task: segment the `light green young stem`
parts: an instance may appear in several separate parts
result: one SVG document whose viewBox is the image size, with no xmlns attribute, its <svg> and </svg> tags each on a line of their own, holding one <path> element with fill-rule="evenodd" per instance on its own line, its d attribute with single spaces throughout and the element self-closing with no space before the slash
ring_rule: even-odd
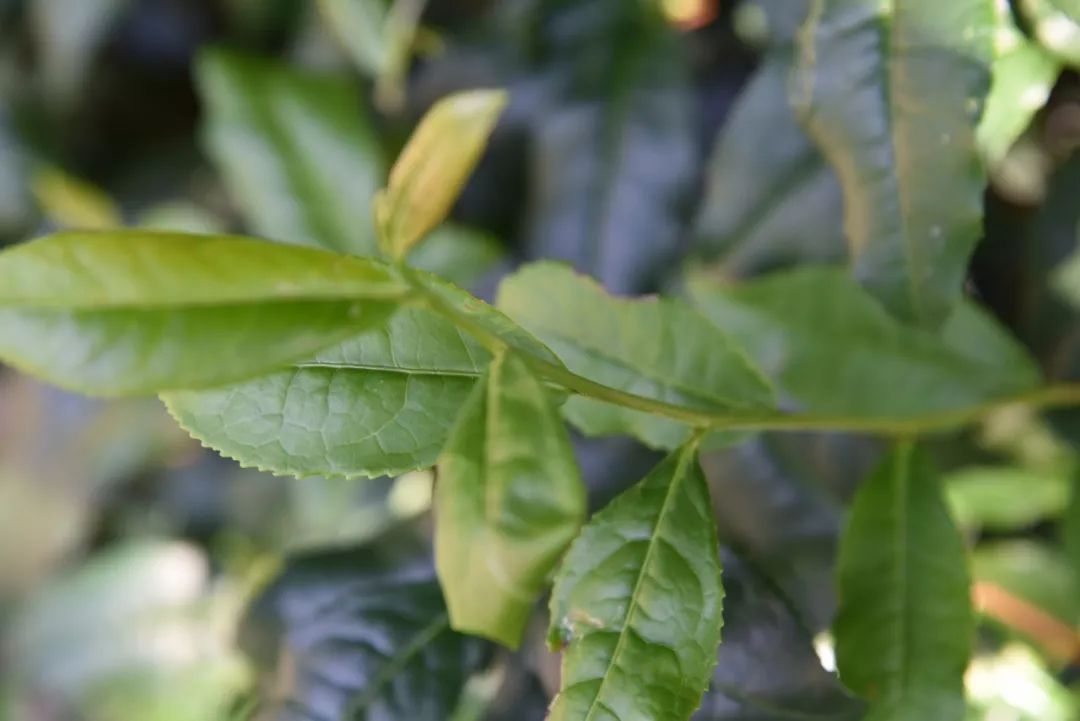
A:
<svg viewBox="0 0 1080 721">
<path fill-rule="evenodd" d="M 681 422 L 701 431 L 741 430 L 754 431 L 833 431 L 904 437 L 952 431 L 974 424 L 1001 409 L 1017 405 L 1046 409 L 1080 405 L 1080 383 L 1060 384 L 1048 386 L 962 408 L 900 418 L 865 418 L 813 413 L 786 413 L 781 411 L 713 413 L 668 403 L 629 393 L 590 380 L 558 365 L 527 354 L 524 359 L 537 376 L 576 394 Z M 506 341 L 477 324 L 416 281 L 408 269 L 403 269 L 405 277 L 413 286 L 416 293 L 430 309 L 442 315 L 494 352 L 506 347 Z"/>
</svg>

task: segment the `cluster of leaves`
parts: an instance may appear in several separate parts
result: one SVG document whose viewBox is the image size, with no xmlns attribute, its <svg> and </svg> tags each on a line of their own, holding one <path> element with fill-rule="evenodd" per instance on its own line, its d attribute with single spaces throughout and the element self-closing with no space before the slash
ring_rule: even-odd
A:
<svg viewBox="0 0 1080 721">
<path fill-rule="evenodd" d="M 630 298 L 679 243 L 681 200 L 694 179 L 690 79 L 680 39 L 658 2 L 551 2 L 514 7 L 542 31 L 507 73 L 535 64 L 549 71 L 499 79 L 513 90 L 453 93 L 431 107 L 387 175 L 377 131 L 356 102 L 349 82 L 289 69 L 229 51 L 204 51 L 197 66 L 206 146 L 257 238 L 133 229 L 58 233 L 0 252 L 0 359 L 70 391 L 107 396 L 158 394 L 181 426 L 204 444 L 246 466 L 282 475 L 376 479 L 436 467 L 434 566 L 412 538 L 296 558 L 253 607 L 247 641 L 256 659 L 275 665 L 263 637 L 286 638 L 293 683 L 279 711 L 292 718 L 450 719 L 471 676 L 489 666 L 491 642 L 519 648 L 550 586 L 548 644 L 563 655 L 549 719 L 689 719 L 700 706 L 702 718 L 962 718 L 976 620 L 964 529 L 1010 531 L 1062 514 L 1075 547 L 1080 508 L 1067 477 L 1076 461 L 1064 450 L 1040 468 L 980 470 L 942 478 L 923 439 L 1007 416 L 1018 406 L 1037 409 L 1080 404 L 1080 387 L 1046 375 L 1025 346 L 1039 345 L 1021 326 L 1018 340 L 964 290 L 983 223 L 987 184 L 1016 166 L 1015 151 L 1065 65 L 1077 62 L 1066 27 L 1080 38 L 1080 14 L 1063 2 L 825 0 L 746 3 L 743 24 L 766 17 L 765 56 L 718 139 L 704 202 L 695 221 L 696 253 L 670 297 Z M 806 631 L 828 624 L 831 606 L 799 603 L 801 560 L 775 563 L 801 544 L 751 553 L 763 568 L 723 556 L 718 538 L 734 534 L 740 454 L 760 453 L 779 465 L 776 432 L 853 432 L 893 443 L 859 480 L 837 555 L 836 665 L 845 693 L 809 651 Z M 559 161 L 538 164 L 528 252 L 572 262 L 529 262 L 502 281 L 491 305 L 451 282 L 479 241 L 446 221 L 502 114 L 511 125 L 529 112 L 537 151 Z M 381 14 L 381 4 L 320 2 L 383 103 L 391 103 L 417 33 L 415 12 Z M 586 437 L 628 436 L 666 455 L 646 476 L 592 515 L 567 423 Z M 723 624 L 737 639 L 753 613 L 801 641 L 796 699 L 742 676 L 720 643 Z M 1041 643 L 1046 634 L 1015 621 L 992 596 L 1004 587 L 1016 546 L 976 557 L 975 600 Z M 1070 304 L 1080 296 L 1072 264 L 1039 281 Z M 1075 602 L 1055 615 L 1075 640 Z M 514 107 L 528 93 L 543 96 L 542 111 Z M 789 264 L 750 281 L 730 278 Z M 845 259 L 846 267 L 799 262 Z M 805 466 L 811 450 L 788 450 Z M 388 32 L 365 38 L 374 21 Z"/>
</svg>

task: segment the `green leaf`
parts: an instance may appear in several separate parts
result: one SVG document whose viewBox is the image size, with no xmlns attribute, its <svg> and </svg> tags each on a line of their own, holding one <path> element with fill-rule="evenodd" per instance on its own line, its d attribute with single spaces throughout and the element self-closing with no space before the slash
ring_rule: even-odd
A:
<svg viewBox="0 0 1080 721">
<path fill-rule="evenodd" d="M 484 636 L 514 648 L 518 647 L 536 601 L 556 563 L 581 526 L 586 513 L 585 491 L 565 427 L 543 384 L 531 374 L 524 362 L 512 354 L 502 354 L 495 360 L 462 409 L 449 441 L 439 460 L 435 502 L 436 524 L 436 563 L 454 629 L 472 634 Z"/>
<path fill-rule="evenodd" d="M 1047 49 L 1064 62 L 1074 67 L 1080 67 L 1080 3 L 1076 0 L 1018 0 L 1017 4 L 1037 40 Z"/>
<path fill-rule="evenodd" d="M 975 581 L 996 585 L 1069 625 L 1076 626 L 1080 623 L 1080 584 L 1072 571 L 1069 558 L 1060 549 L 1045 543 L 1027 539 L 987 542 L 975 549 L 972 558 L 972 571 Z"/>
<path fill-rule="evenodd" d="M 773 408 L 774 400 L 769 382 L 754 368 L 740 348 L 696 311 L 675 299 L 626 300 L 610 296 L 594 281 L 557 262 L 533 263 L 502 282 L 498 296 L 498 306 L 551 347 L 573 372 L 600 383 L 637 395 L 707 411 L 724 412 Z M 675 448 L 686 440 L 690 431 L 683 424 L 581 396 L 570 398 L 562 408 L 567 418 L 588 435 L 631 434 L 652 447 Z"/>
<path fill-rule="evenodd" d="M 792 51 L 786 48 L 771 52 L 743 90 L 720 135 L 707 172 L 706 195 L 695 222 L 693 235 L 702 255 L 720 260 L 728 271 L 738 275 L 781 264 L 807 260 L 842 260 L 846 255 L 841 219 L 841 193 L 834 171 L 825 163 L 820 151 L 798 123 L 789 98 Z"/>
<path fill-rule="evenodd" d="M 893 0 L 817 0 L 803 33 L 798 95 L 806 125 L 839 175 L 845 198 L 845 226 L 854 261 L 854 274 L 899 317 L 928 326 L 939 326 L 960 297 L 969 257 L 981 233 L 982 207 L 986 178 L 975 143 L 975 130 L 982 104 L 989 88 L 993 44 L 994 12 L 991 0 Z"/>
<path fill-rule="evenodd" d="M 421 245 L 417 247 L 409 257 L 409 264 L 462 287 L 471 287 L 493 268 L 504 255 L 503 250 L 496 239 L 483 231 L 452 223 L 445 223 L 434 230 Z"/>
<path fill-rule="evenodd" d="M 373 205 L 383 253 L 390 257 L 401 260 L 429 233 L 445 220 L 486 147 L 488 139 L 508 101 L 505 91 L 479 90 L 454 94 L 440 101 L 426 114 L 392 169 L 387 188 L 378 194 Z"/>
<path fill-rule="evenodd" d="M 960 409 L 1039 386 L 1039 372 L 1024 350 L 986 314 L 968 301 L 957 306 L 939 334 L 899 323 L 840 269 L 805 268 L 771 275 L 740 286 L 724 287 L 699 274 L 690 278 L 689 291 L 697 306 L 717 325 L 737 341 L 776 382 L 780 391 L 805 410 L 865 418 L 901 418 Z"/>
<path fill-rule="evenodd" d="M 551 601 L 550 642 L 567 647 L 562 661 L 561 690 L 551 706 L 549 721 L 578 721 L 582 719 L 685 721 L 699 704 L 714 668 L 722 623 L 723 590 L 717 540 L 707 486 L 690 444 L 662 461 L 643 481 L 614 500 L 591 520 L 570 550 L 557 577 Z"/>
<path fill-rule="evenodd" d="M 445 721 L 453 711 L 469 676 L 481 668 L 487 655 L 485 643 L 452 632 L 431 561 L 416 550 L 417 541 L 398 532 L 368 545 L 290 558 L 283 572 L 252 606 L 240 639 L 268 683 L 284 692 L 269 705 L 267 716 L 281 719 L 371 721 Z"/>
<path fill-rule="evenodd" d="M 101 395 L 139 394 L 171 389 L 209 387 L 272 371 L 382 321 L 407 290 L 386 267 L 366 260 L 337 256 L 321 251 L 229 236 L 199 236 L 141 231 L 118 231 L 101 233 L 68 232 L 20 245 L 0 253 L 0 358 L 51 383 L 85 393 Z"/>
<path fill-rule="evenodd" d="M 952 514 L 960 526 L 1002 531 L 1022 530 L 1044 519 L 1059 517 L 1068 505 L 1069 487 L 1068 480 L 1059 474 L 1040 472 L 1018 467 L 973 467 L 950 473 L 945 479 L 946 495 Z"/>
<path fill-rule="evenodd" d="M 1012 146 L 1046 102 L 1061 70 L 1060 64 L 1056 58 L 1026 36 L 1016 24 L 1011 7 L 1008 3 L 994 2 L 997 23 L 994 38 L 995 53 L 992 84 L 977 130 L 977 142 L 991 170 L 999 166 Z"/>
<path fill-rule="evenodd" d="M 549 78 L 556 95 L 547 106 L 532 114 L 533 171 L 530 178 L 529 219 L 523 233 L 530 258 L 558 258 L 595 277 L 613 292 L 634 293 L 655 286 L 661 268 L 677 251 L 685 220 L 685 210 L 692 198 L 702 162 L 697 142 L 696 99 L 687 48 L 680 34 L 662 17 L 661 3 L 618 0 L 542 0 L 540 16 L 532 21 L 537 39 L 530 53 L 540 55 L 544 78 Z"/>
<path fill-rule="evenodd" d="M 281 65 L 222 50 L 203 52 L 197 65 L 197 80 L 208 117 L 203 131 L 206 147 L 255 232 L 274 240 L 369 256 L 376 251 L 375 231 L 371 216 L 371 201 L 382 179 L 383 165 L 375 135 L 360 108 L 357 91 L 347 80 L 293 70 Z"/>
<path fill-rule="evenodd" d="M 501 311 L 458 287 L 430 273 L 417 270 L 411 272 L 411 277 L 417 287 L 433 304 L 449 314 L 455 325 L 468 329 L 474 335 L 487 337 L 495 343 L 507 346 L 524 356 L 533 358 L 545 363 L 562 367 L 564 363 L 544 343 Z"/>
<path fill-rule="evenodd" d="M 294 364 L 291 368 L 234 386 L 198 392 L 173 392 L 162 397 L 170 412 L 191 435 L 241 464 L 283 475 L 365 477 L 393 475 L 433 465 L 448 436 L 453 420 L 491 357 L 484 349 L 445 320 L 420 308 L 404 308 L 390 317 L 386 324 Z"/>
<path fill-rule="evenodd" d="M 971 653 L 974 629 L 965 547 L 945 507 L 936 471 L 928 459 L 911 445 L 902 445 L 861 486 L 855 497 L 839 552 L 839 609 L 834 628 L 838 669 L 843 683 L 870 703 L 869 719 L 876 721 L 924 720 L 961 721 L 965 713 L 963 675 Z"/>
</svg>

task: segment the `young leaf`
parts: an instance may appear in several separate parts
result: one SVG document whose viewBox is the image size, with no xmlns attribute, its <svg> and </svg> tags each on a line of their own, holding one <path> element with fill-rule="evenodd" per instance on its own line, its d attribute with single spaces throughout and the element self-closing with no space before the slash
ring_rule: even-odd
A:
<svg viewBox="0 0 1080 721">
<path fill-rule="evenodd" d="M 575 373 L 623 391 L 702 410 L 722 412 L 769 409 L 774 403 L 771 386 L 735 343 L 693 309 L 674 299 L 625 300 L 609 296 L 597 283 L 561 264 L 545 262 L 531 264 L 501 284 L 497 305 L 550 346 Z M 632 434 L 652 447 L 673 448 L 685 441 L 690 431 L 680 423 L 583 397 L 571 397 L 563 407 L 568 420 L 589 435 Z"/>
<path fill-rule="evenodd" d="M 741 344 L 777 383 L 780 390 L 806 410 L 867 418 L 900 418 L 966 407 L 1038 386 L 1039 372 L 1024 350 L 985 314 L 969 302 L 960 303 L 938 334 L 905 325 L 894 318 L 840 269 L 806 268 L 772 275 L 742 286 L 724 287 L 699 274 L 689 280 L 689 289 L 694 302 L 713 322 Z"/>
<path fill-rule="evenodd" d="M 817 0 L 802 38 L 799 100 L 808 128 L 838 172 L 845 195 L 845 224 L 856 276 L 898 316 L 934 328 L 942 323 L 960 296 L 971 251 L 980 236 L 985 178 L 975 143 L 975 127 L 989 86 L 994 22 L 993 3 L 988 0 L 890 0 Z"/>
<path fill-rule="evenodd" d="M 381 322 L 394 308 L 392 302 L 403 297 L 407 289 L 385 266 L 369 261 L 238 237 L 188 235 L 139 231 L 95 233 L 68 232 L 13 247 L 0 254 L 0 358 L 51 383 L 85 393 L 103 395 L 138 394 L 170 389 L 206 387 L 236 381 L 278 368 Z"/>
<path fill-rule="evenodd" d="M 706 194 L 695 221 L 694 236 L 701 255 L 720 260 L 728 272 L 738 275 L 799 260 L 842 260 L 846 255 L 842 225 L 842 198 L 835 172 L 827 165 L 815 144 L 799 125 L 788 96 L 794 51 L 784 48 L 771 51 L 742 92 L 719 137 L 707 173 Z"/>
<path fill-rule="evenodd" d="M 365 477 L 393 475 L 433 465 L 445 442 L 455 416 L 491 358 L 487 351 L 444 319 L 420 308 L 404 308 L 393 315 L 386 324 L 294 364 L 291 368 L 237 385 L 218 389 L 169 393 L 162 397 L 172 415 L 192 436 L 241 464 L 283 475 Z"/>
<path fill-rule="evenodd" d="M 510 353 L 498 356 L 463 407 L 439 463 L 435 502 L 436 526 L 436 566 L 455 630 L 488 637 L 514 648 L 518 647 L 537 599 L 557 561 L 580 528 L 586 513 L 585 491 L 565 427 L 543 384 L 531 374 L 524 362 Z"/>
<path fill-rule="evenodd" d="M 701 162 L 696 140 L 695 99 L 690 64 L 680 33 L 664 19 L 659 2 L 628 2 L 624 0 L 557 0 L 536 4 L 543 10 L 534 21 L 544 75 L 559 95 L 532 116 L 534 158 L 525 241 L 530 257 L 553 257 L 571 262 L 576 268 L 595 277 L 615 293 L 636 293 L 655 283 L 659 267 L 676 252 L 686 206 L 692 196 Z"/>
<path fill-rule="evenodd" d="M 583 719 L 686 721 L 699 703 L 708 684 L 720 638 L 723 592 L 717 537 L 706 483 L 696 459 L 696 449 L 690 444 L 668 457 L 636 486 L 620 496 L 590 521 L 567 555 L 557 577 L 551 601 L 550 643 L 566 647 L 562 665 L 561 689 L 552 706 L 548 721 L 576 721 Z"/>
<path fill-rule="evenodd" d="M 972 648 L 974 628 L 965 546 L 945 507 L 938 477 L 929 460 L 909 444 L 896 449 L 861 486 L 853 503 L 839 553 L 839 609 L 834 628 L 838 669 L 843 683 L 870 703 L 869 718 L 882 721 L 936 719 L 942 721 L 962 721 L 965 712 L 963 676 Z"/>
<path fill-rule="evenodd" d="M 488 654 L 485 643 L 454 633 L 449 627 L 445 606 L 429 559 L 413 553 L 411 538 L 399 538 L 401 532 L 364 546 L 290 558 L 283 572 L 251 607 L 240 640 L 263 674 L 287 695 L 271 700 L 269 717 L 292 720 L 339 719 L 354 721 L 444 721 L 449 718 L 470 675 L 480 670 Z"/>
<path fill-rule="evenodd" d="M 379 192 L 373 204 L 383 252 L 391 258 L 400 259 L 446 218 L 486 147 L 487 141 L 507 103 L 506 92 L 487 90 L 458 93 L 439 101 L 423 119 L 392 169 L 387 189 Z"/>
<path fill-rule="evenodd" d="M 1017 27 L 1011 6 L 1003 2 L 993 2 L 997 21 L 994 37 L 995 54 L 992 85 L 977 131 L 977 143 L 991 170 L 1000 165 L 1009 150 L 1047 100 L 1061 68 L 1059 61 L 1037 43 L 1031 40 Z"/>
<path fill-rule="evenodd" d="M 1075 0 L 1018 0 L 1017 5 L 1030 26 L 1032 32 L 1041 44 L 1064 62 L 1073 67 L 1080 67 L 1080 3 Z"/>
<path fill-rule="evenodd" d="M 233 52 L 217 50 L 201 54 L 197 67 L 199 89 L 208 113 L 203 140 L 254 231 L 270 239 L 362 255 L 376 253 L 375 230 L 371 219 L 371 201 L 383 177 L 383 165 L 376 138 L 360 108 L 357 93 L 347 80 L 298 71 Z"/>
</svg>

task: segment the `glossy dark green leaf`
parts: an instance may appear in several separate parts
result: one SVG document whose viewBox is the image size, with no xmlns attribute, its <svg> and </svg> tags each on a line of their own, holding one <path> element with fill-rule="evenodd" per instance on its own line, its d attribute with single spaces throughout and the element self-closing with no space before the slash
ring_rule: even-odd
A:
<svg viewBox="0 0 1080 721">
<path fill-rule="evenodd" d="M 1059 517 L 1067 507 L 1070 487 L 1067 478 L 1060 473 L 1040 472 L 1023 468 L 1002 466 L 998 467 L 971 467 L 948 474 L 944 480 L 947 498 L 952 514 L 961 527 L 1005 531 L 1017 531 L 1033 525 L 1042 520 Z"/>
<path fill-rule="evenodd" d="M 905 325 L 894 318 L 840 269 L 806 268 L 774 274 L 744 285 L 725 286 L 700 275 L 690 278 L 690 292 L 696 304 L 720 328 L 737 341 L 776 382 L 779 390 L 804 409 L 862 418 L 898 418 L 957 409 L 1038 387 L 1040 374 L 1024 350 L 983 311 L 967 301 L 956 307 L 940 332 L 934 333 Z"/>
<path fill-rule="evenodd" d="M 826 671 L 817 655 L 810 635 L 769 580 L 756 572 L 753 566 L 729 551 L 721 551 L 724 570 L 724 635 L 710 687 L 692 721 L 853 721 L 864 718 L 862 704 L 845 692 L 835 675 Z"/>
<path fill-rule="evenodd" d="M 553 349 L 574 373 L 624 391 L 701 410 L 721 412 L 772 408 L 774 402 L 771 387 L 738 346 L 696 311 L 676 299 L 625 300 L 608 295 L 598 283 L 558 263 L 543 262 L 530 265 L 501 283 L 497 305 Z M 631 434 L 651 446 L 671 449 L 687 439 L 689 430 L 680 423 L 584 397 L 573 397 L 563 406 L 567 418 L 588 435 Z"/>
<path fill-rule="evenodd" d="M 436 563 L 454 629 L 487 637 L 511 647 L 518 647 L 539 595 L 563 552 L 576 535 L 586 515 L 586 495 L 566 428 L 544 385 L 532 375 L 523 361 L 510 353 L 497 357 L 462 409 L 449 440 L 439 460 L 435 503 L 436 525 Z"/>
<path fill-rule="evenodd" d="M 974 138 L 981 107 L 989 88 L 995 21 L 992 0 L 909 0 L 886 3 L 875 0 L 817 0 L 803 33 L 797 93 L 807 126 L 840 177 L 845 197 L 845 227 L 854 260 L 854 275 L 900 317 L 934 328 L 942 323 L 960 297 L 970 255 L 981 234 L 982 206 L 986 179 Z"/>
<path fill-rule="evenodd" d="M 477 90 L 453 94 L 437 102 L 423 118 L 391 170 L 386 189 L 378 193 L 374 202 L 375 219 L 380 233 L 380 245 L 387 256 L 402 259 L 429 233 L 445 220 L 486 147 L 489 138 L 508 101 L 506 93 L 498 90 Z"/>
<path fill-rule="evenodd" d="M 294 364 L 291 368 L 234 386 L 204 391 L 171 393 L 162 397 L 173 416 L 193 436 L 241 464 L 284 475 L 366 477 L 392 475 L 433 465 L 446 439 L 456 414 L 491 357 L 484 349 L 445 320 L 421 309 L 405 308 L 393 315 L 386 324 Z"/>
<path fill-rule="evenodd" d="M 0 357 L 13 365 L 57 385 L 90 394 L 107 395 L 148 393 L 168 389 L 207 387 L 232 382 L 280 368 L 384 320 L 407 290 L 388 268 L 369 261 L 251 239 L 225 236 L 197 236 L 139 231 L 97 233 L 63 233 L 11 248 L 0 254 Z"/>
<path fill-rule="evenodd" d="M 535 20 L 542 70 L 550 80 L 553 96 L 549 104 L 531 116 L 533 131 L 528 224 L 525 229 L 525 243 L 530 256 L 565 259 L 618 293 L 640 292 L 656 284 L 658 265 L 675 253 L 685 211 L 701 161 L 696 145 L 692 81 L 681 37 L 662 16 L 659 3 L 618 0 L 543 0 Z"/>
<path fill-rule="evenodd" d="M 346 80 L 330 76 L 311 74 L 233 52 L 216 50 L 202 55 L 197 66 L 197 79 L 208 117 L 203 131 L 206 146 L 255 233 L 281 242 L 314 246 L 361 255 L 373 255 L 377 247 L 370 203 L 383 178 L 383 164 L 376 138 L 360 108 L 357 90 Z"/>
<path fill-rule="evenodd" d="M 722 622 L 721 570 L 708 490 L 691 445 L 672 454 L 639 483 L 596 514 L 572 546 L 557 577 L 551 601 L 550 642 L 565 647 L 560 690 L 551 707 L 548 721 L 576 721 L 589 718 L 617 721 L 686 721 L 699 705 L 714 666 Z"/>
<path fill-rule="evenodd" d="M 708 167 L 705 196 L 695 221 L 694 234 L 699 254 L 718 261 L 731 274 L 742 275 L 773 266 L 808 260 L 840 260 L 846 256 L 842 224 L 842 199 L 835 173 L 825 162 L 820 151 L 798 123 L 789 96 L 793 52 L 789 47 L 772 51 L 748 83 L 722 129 Z"/>
<path fill-rule="evenodd" d="M 1073 67 L 1080 67 L 1080 3 L 1075 0 L 1018 0 L 1016 4 L 1029 24 L 1032 33 L 1045 48 Z"/>
<path fill-rule="evenodd" d="M 838 670 L 845 685 L 870 703 L 869 718 L 879 721 L 922 720 L 961 721 L 965 716 L 963 675 L 971 653 L 974 631 L 966 553 L 962 538 L 948 515 L 935 469 L 927 458 L 911 445 L 902 445 L 863 483 L 855 498 L 839 552 L 839 611 L 834 627 Z"/>
<path fill-rule="evenodd" d="M 392 536 L 368 546 L 291 558 L 280 576 L 251 607 L 241 641 L 271 685 L 269 709 L 275 718 L 290 721 L 345 719 L 349 721 L 447 721 L 469 676 L 478 670 L 486 655 L 484 643 L 453 633 L 430 560 L 411 553 L 412 546 Z"/>
<path fill-rule="evenodd" d="M 1017 26 L 1009 3 L 994 2 L 996 24 L 994 35 L 995 57 L 993 63 L 993 80 L 977 130 L 977 142 L 991 169 L 999 166 L 1012 146 L 1046 102 L 1061 70 L 1060 62 L 1050 53 L 1028 37 Z"/>
</svg>

